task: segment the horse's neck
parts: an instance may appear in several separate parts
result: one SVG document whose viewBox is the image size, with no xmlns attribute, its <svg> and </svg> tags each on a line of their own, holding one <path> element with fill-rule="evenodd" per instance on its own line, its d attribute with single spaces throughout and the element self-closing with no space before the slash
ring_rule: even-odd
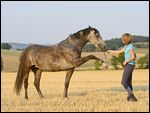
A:
<svg viewBox="0 0 150 113">
<path fill-rule="evenodd" d="M 70 36 L 59 44 L 72 48 L 75 48 L 79 50 L 81 53 L 83 46 L 84 48 L 84 45 L 88 42 L 86 38 L 87 37 L 80 37 L 82 36 L 76 37 L 72 35 L 73 36 Z"/>
</svg>

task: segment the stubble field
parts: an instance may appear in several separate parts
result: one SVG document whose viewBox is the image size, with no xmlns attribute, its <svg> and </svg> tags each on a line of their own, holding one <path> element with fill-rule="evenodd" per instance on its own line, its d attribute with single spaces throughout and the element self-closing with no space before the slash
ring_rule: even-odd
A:
<svg viewBox="0 0 150 113">
<path fill-rule="evenodd" d="M 102 70 L 96 71 L 92 71 L 75 71 L 71 79 L 68 95 L 69 99 L 63 99 L 64 82 L 65 76 L 65 72 L 46 72 L 42 73 L 41 84 L 41 89 L 45 98 L 41 99 L 38 95 L 36 90 L 33 84 L 34 80 L 34 76 L 32 72 L 30 72 L 29 79 L 28 94 L 29 98 L 28 100 L 24 99 L 24 86 L 22 89 L 20 96 L 16 96 L 13 91 L 13 87 L 16 75 L 16 72 L 1 72 L 1 111 L 38 111 L 95 111 L 110 111 L 114 112 L 127 111 L 138 111 L 136 112 L 143 111 L 149 111 L 149 70 L 135 70 L 133 74 L 133 80 L 134 92 L 139 101 L 135 102 L 130 102 L 126 101 L 127 93 L 123 88 L 120 83 L 122 75 L 123 70 Z"/>
</svg>

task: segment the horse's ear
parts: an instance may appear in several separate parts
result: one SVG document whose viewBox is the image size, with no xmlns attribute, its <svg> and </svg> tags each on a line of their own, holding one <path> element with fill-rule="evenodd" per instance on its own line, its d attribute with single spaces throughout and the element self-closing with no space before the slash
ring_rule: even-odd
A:
<svg viewBox="0 0 150 113">
<path fill-rule="evenodd" d="M 71 37 L 72 33 L 71 34 L 70 32 L 69 37 Z"/>
<path fill-rule="evenodd" d="M 91 28 L 91 26 L 89 25 L 90 30 Z"/>
<path fill-rule="evenodd" d="M 92 31 L 93 30 L 91 26 L 89 24 L 89 29 Z"/>
</svg>

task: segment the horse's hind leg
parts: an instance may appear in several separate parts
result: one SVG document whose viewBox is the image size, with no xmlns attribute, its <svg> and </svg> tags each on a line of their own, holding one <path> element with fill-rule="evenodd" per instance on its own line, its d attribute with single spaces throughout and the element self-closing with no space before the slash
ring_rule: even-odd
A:
<svg viewBox="0 0 150 113">
<path fill-rule="evenodd" d="M 74 67 L 73 69 L 67 70 L 66 73 L 65 84 L 64 93 L 63 97 L 66 98 L 67 98 L 68 89 L 70 80 L 72 75 L 74 71 Z"/>
<path fill-rule="evenodd" d="M 44 97 L 40 89 L 40 82 L 42 70 L 37 68 L 32 68 L 32 70 L 34 73 L 35 77 L 34 84 L 38 93 L 41 98 L 43 98 Z"/>
<path fill-rule="evenodd" d="M 27 91 L 28 87 L 28 82 L 29 70 L 26 70 L 25 73 L 24 83 L 25 93 L 25 99 L 28 99 L 28 95 Z"/>
</svg>

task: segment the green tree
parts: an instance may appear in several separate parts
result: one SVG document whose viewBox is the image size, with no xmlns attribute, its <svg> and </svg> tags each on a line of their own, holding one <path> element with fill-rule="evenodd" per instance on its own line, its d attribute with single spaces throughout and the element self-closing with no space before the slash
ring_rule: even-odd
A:
<svg viewBox="0 0 150 113">
<path fill-rule="evenodd" d="M 11 49 L 11 45 L 7 43 L 1 43 L 1 49 L 9 49 L 10 50 Z"/>
<path fill-rule="evenodd" d="M 92 44 L 87 44 L 83 47 L 83 51 L 90 52 L 96 51 L 96 47 Z"/>
<path fill-rule="evenodd" d="M 109 50 L 110 49 L 114 49 L 114 50 L 119 48 L 123 46 L 124 45 L 121 40 L 122 39 L 117 38 L 113 38 L 110 40 L 106 40 L 105 42 Z"/>
</svg>

